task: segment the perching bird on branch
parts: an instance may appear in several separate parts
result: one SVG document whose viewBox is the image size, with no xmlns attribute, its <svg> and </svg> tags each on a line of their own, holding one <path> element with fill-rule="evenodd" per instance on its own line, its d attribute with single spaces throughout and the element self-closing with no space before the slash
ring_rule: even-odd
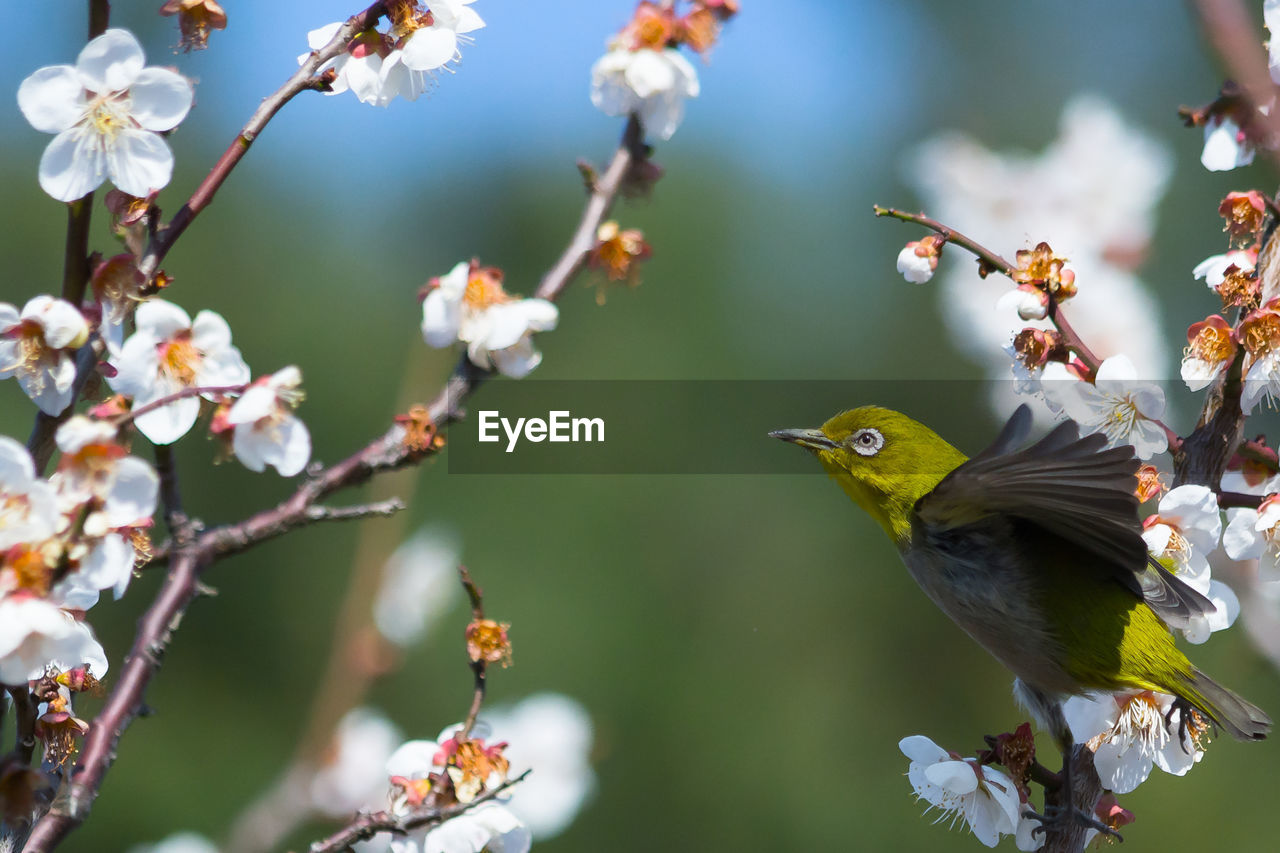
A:
<svg viewBox="0 0 1280 853">
<path fill-rule="evenodd" d="M 1268 715 L 1198 670 L 1175 645 L 1171 630 L 1214 610 L 1214 605 L 1148 555 L 1137 510 L 1135 475 L 1139 465 L 1130 446 L 1108 449 L 1103 434 L 1080 437 L 1075 422 L 1062 423 L 1041 440 L 1021 450 L 1032 421 L 1029 408 L 1019 407 L 990 448 L 970 459 L 925 426 L 896 411 L 870 406 L 839 413 L 818 429 L 777 430 L 769 435 L 809 449 L 850 497 L 878 522 L 895 544 L 913 579 L 952 620 L 1016 675 L 1015 691 L 1070 757 L 1073 739 L 1060 707 L 1066 697 L 1095 691 L 1150 690 L 1178 696 L 1184 726 L 1191 707 L 1240 740 L 1262 740 L 1272 726 Z"/>
</svg>

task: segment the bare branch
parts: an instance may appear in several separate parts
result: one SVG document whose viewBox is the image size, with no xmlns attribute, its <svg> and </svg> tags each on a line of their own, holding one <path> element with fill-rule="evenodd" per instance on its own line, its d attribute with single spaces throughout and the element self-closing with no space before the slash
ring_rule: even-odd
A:
<svg viewBox="0 0 1280 853">
<path fill-rule="evenodd" d="M 312 506 L 308 509 L 306 515 L 308 521 L 340 521 L 364 519 L 374 517 L 389 517 L 406 508 L 404 504 L 398 497 L 387 500 L 343 507 Z"/>
</svg>

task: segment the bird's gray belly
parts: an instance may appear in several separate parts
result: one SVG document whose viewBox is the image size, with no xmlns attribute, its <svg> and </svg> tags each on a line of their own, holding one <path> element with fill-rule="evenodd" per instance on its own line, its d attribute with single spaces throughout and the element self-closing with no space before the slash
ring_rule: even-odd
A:
<svg viewBox="0 0 1280 853">
<path fill-rule="evenodd" d="M 1081 686 L 1065 672 L 1060 663 L 1065 657 L 1041 613 L 1043 599 L 1035 587 L 1034 568 L 1011 565 L 1008 538 L 969 530 L 963 536 L 947 537 L 940 541 L 932 537 L 926 548 L 918 541 L 901 555 L 910 574 L 934 603 L 968 634 L 1021 679 L 1044 690 L 1068 694 L 1081 692 Z M 998 539 L 1003 547 L 990 547 L 993 539 Z"/>
</svg>

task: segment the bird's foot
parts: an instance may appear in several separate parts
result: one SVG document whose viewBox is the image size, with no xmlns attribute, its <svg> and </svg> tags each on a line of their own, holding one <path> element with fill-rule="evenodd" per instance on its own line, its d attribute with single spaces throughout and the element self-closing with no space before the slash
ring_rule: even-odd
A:
<svg viewBox="0 0 1280 853">
<path fill-rule="evenodd" d="M 1033 837 L 1049 831 L 1063 829 L 1072 824 L 1080 825 L 1097 831 L 1105 836 L 1111 837 L 1123 842 L 1123 837 L 1115 829 L 1083 810 L 1073 806 L 1066 808 L 1054 805 L 1046 805 L 1044 816 L 1028 808 L 1022 813 L 1024 817 L 1037 821 L 1041 824 L 1032 830 Z"/>
<path fill-rule="evenodd" d="M 1167 730 L 1171 726 L 1173 714 L 1178 711 L 1178 738 L 1184 752 L 1191 754 L 1200 744 L 1201 738 L 1209 728 L 1210 724 L 1199 710 L 1187 700 L 1176 695 L 1164 717 Z"/>
</svg>

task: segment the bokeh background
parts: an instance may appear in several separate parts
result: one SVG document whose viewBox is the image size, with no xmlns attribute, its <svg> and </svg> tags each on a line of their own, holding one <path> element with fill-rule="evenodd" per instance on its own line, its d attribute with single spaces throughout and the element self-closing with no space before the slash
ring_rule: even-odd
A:
<svg viewBox="0 0 1280 853">
<path fill-rule="evenodd" d="M 580 699 L 595 720 L 598 791 L 574 825 L 544 847 L 554 851 L 976 849 L 978 842 L 921 819 L 896 742 L 918 732 L 966 754 L 1023 718 L 1009 697 L 1009 675 L 947 622 L 912 584 L 882 534 L 821 476 L 468 476 L 450 473 L 443 458 L 398 481 L 416 494 L 410 511 L 364 532 L 385 552 L 427 521 L 454 528 L 494 615 L 514 624 L 515 666 L 490 679 L 495 702 L 550 688 Z M 1159 311 L 1127 319 L 1158 331 L 1176 354 L 1185 326 L 1217 308 L 1190 268 L 1224 246 L 1215 204 L 1227 190 L 1275 184 L 1268 165 L 1222 176 L 1199 166 L 1200 133 L 1179 127 L 1177 105 L 1211 100 L 1221 76 L 1184 5 L 1148 0 L 1071 3 L 748 0 L 702 72 L 703 91 L 674 139 L 656 152 L 667 173 L 651 199 L 620 208 L 622 224 L 643 227 L 656 250 L 639 289 L 613 292 L 603 307 L 581 281 L 562 300 L 561 328 L 541 337 L 540 379 L 962 379 L 986 375 L 953 341 L 936 288 L 905 284 L 893 269 L 897 250 L 918 231 L 870 216 L 873 202 L 919 207 L 923 199 L 906 173 L 915 146 L 945 129 L 960 129 L 995 150 L 1044 149 L 1072 95 L 1092 91 L 1168 149 L 1173 170 L 1139 274 Z M 605 159 L 622 125 L 594 111 L 587 97 L 589 67 L 633 9 L 629 2 L 479 2 L 488 25 L 431 98 L 377 110 L 345 97 L 301 96 L 277 118 L 166 263 L 176 303 L 222 312 L 255 374 L 294 362 L 304 369 L 316 459 L 334 461 L 370 439 L 395 409 L 408 370 L 416 398 L 431 395 L 452 365 L 452 355 L 426 349 L 416 331 L 416 288 L 472 254 L 506 269 L 511 290 L 528 293 L 564 244 L 581 208 L 576 158 Z M 219 594 L 192 606 L 147 697 L 156 713 L 131 727 L 91 820 L 65 850 L 117 850 L 188 827 L 216 838 L 289 756 L 323 664 L 356 549 L 356 526 L 314 527 L 220 564 L 207 577 Z M 256 105 L 291 73 L 309 30 L 356 11 L 342 2 L 229 3 L 230 25 L 203 54 L 172 55 L 177 25 L 153 14 L 159 2 L 114 4 L 112 23 L 137 32 L 152 63 L 172 63 L 197 81 L 197 107 L 172 140 L 179 169 L 159 204 L 175 211 Z M 1185 780 L 1159 774 L 1122 802 L 1138 815 L 1125 849 L 1272 850 L 1276 741 L 1248 747 L 1222 741 Z M 65 213 L 37 188 L 35 167 L 47 138 L 26 125 L 13 98 L 0 99 L 3 301 L 58 289 Z M 464 713 L 471 690 L 460 639 L 466 616 L 457 610 L 371 698 L 413 736 L 429 737 Z M 211 523 L 235 520 L 287 494 L 290 484 L 228 464 L 209 469 L 215 447 L 193 432 L 179 447 L 189 511 Z M 84 3 L 56 0 L 0 35 L 0 90 L 12 92 L 35 67 L 74 60 L 85 31 Z M 1280 679 L 1234 628 L 1193 651 L 1201 666 L 1273 713 L 1280 709 Z M 150 574 L 92 615 L 101 639 L 117 662 L 158 579 Z M 0 383 L 0 429 L 25 437 L 32 411 L 14 383 Z M 979 437 L 996 429 L 985 399 L 976 394 L 969 411 L 954 411 L 955 432 Z M 655 456 L 683 442 L 678 412 L 669 433 L 652 436 Z M 825 400 L 778 427 L 813 423 L 828 414 Z M 290 840 L 297 848 L 322 831 L 314 824 Z M 95 246 L 111 250 L 98 213 Z M 759 454 L 791 453 L 761 438 Z"/>
</svg>

